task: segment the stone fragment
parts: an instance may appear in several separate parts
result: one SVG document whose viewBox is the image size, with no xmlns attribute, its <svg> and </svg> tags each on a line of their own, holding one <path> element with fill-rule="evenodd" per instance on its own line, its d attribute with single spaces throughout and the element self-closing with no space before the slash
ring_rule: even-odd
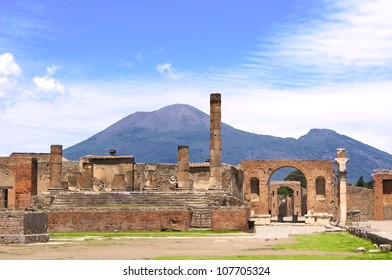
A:
<svg viewBox="0 0 392 280">
<path fill-rule="evenodd" d="M 382 251 L 378 249 L 373 249 L 375 250 L 369 250 L 369 253 L 378 253 Z"/>
<path fill-rule="evenodd" d="M 367 250 L 363 247 L 359 247 L 355 250 L 358 252 L 364 252 Z"/>
<path fill-rule="evenodd" d="M 392 245 L 390 244 L 380 244 L 379 247 L 381 250 L 381 251 L 386 252 L 390 252 L 392 247 Z"/>
</svg>

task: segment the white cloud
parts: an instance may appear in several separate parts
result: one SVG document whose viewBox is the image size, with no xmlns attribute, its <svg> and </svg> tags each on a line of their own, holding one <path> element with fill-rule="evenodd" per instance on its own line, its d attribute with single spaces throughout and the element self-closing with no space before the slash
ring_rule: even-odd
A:
<svg viewBox="0 0 392 280">
<path fill-rule="evenodd" d="M 10 92 L 17 86 L 17 82 L 15 79 L 7 77 L 1 77 L 0 75 L 0 97 L 4 97 L 5 96 Z"/>
<path fill-rule="evenodd" d="M 37 76 L 33 78 L 33 81 L 36 87 L 36 90 L 40 92 L 54 92 L 64 94 L 65 92 L 65 87 L 55 79 L 50 76 L 54 75 L 58 67 L 57 66 L 53 66 L 51 67 L 47 67 L 47 72 L 45 76 L 41 77 Z"/>
<path fill-rule="evenodd" d="M 5 53 L 1 55 L 0 56 L 0 97 L 6 97 L 8 94 L 13 92 L 17 85 L 17 77 L 20 76 L 22 71 L 17 63 L 15 63 L 13 55 L 10 53 Z"/>
<path fill-rule="evenodd" d="M 323 1 L 323 7 L 314 12 L 300 14 L 291 18 L 290 22 L 273 27 L 271 34 L 261 37 L 259 49 L 252 52 L 249 58 L 249 63 L 243 65 L 242 69 L 234 69 L 244 73 L 261 78 L 268 83 L 275 85 L 313 86 L 316 84 L 357 80 L 389 79 L 391 74 L 392 52 L 392 2 L 388 0 L 377 0 L 371 1 L 359 0 Z"/>
<path fill-rule="evenodd" d="M 355 64 L 363 66 L 379 65 L 391 60 L 392 56 L 391 50 L 392 46 L 392 3 L 388 0 L 364 1 L 354 1 L 338 1 L 331 7 L 335 10 L 326 15 L 325 21 L 313 20 L 311 21 L 316 24 L 305 27 L 301 25 L 301 30 L 289 37 L 287 41 L 291 46 L 287 53 L 297 55 L 302 58 L 309 58 L 306 63 L 336 63 L 344 65 L 348 65 Z"/>
<path fill-rule="evenodd" d="M 175 80 L 178 79 L 178 75 L 175 71 L 170 63 L 166 63 L 164 64 L 158 64 L 156 67 L 156 69 L 159 73 L 164 74 L 166 73 L 168 77 Z"/>
<path fill-rule="evenodd" d="M 21 74 L 21 70 L 18 64 L 15 63 L 13 56 L 11 53 L 5 53 L 1 55 L 0 56 L 0 75 L 7 76 L 12 76 L 10 75 L 18 76 Z"/>
<path fill-rule="evenodd" d="M 53 92 L 64 93 L 65 91 L 65 89 L 63 85 L 58 82 L 54 79 L 46 76 L 42 77 L 35 77 L 33 78 L 33 82 L 35 83 L 37 90 L 47 92 Z"/>
</svg>

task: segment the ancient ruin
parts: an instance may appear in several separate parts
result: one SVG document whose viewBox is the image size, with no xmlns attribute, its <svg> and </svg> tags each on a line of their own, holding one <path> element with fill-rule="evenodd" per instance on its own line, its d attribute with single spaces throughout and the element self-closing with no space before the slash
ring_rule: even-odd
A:
<svg viewBox="0 0 392 280">
<path fill-rule="evenodd" d="M 372 177 L 374 181 L 374 220 L 392 220 L 392 170 L 377 170 L 373 172 Z"/>
<path fill-rule="evenodd" d="M 392 218 L 392 170 L 374 171 L 374 200 L 372 190 L 363 191 L 347 186 L 346 177 L 348 159 L 343 148 L 338 148 L 336 160 L 297 160 L 275 159 L 243 160 L 237 167 L 222 163 L 221 106 L 221 94 L 215 93 L 210 95 L 210 160 L 202 163 L 189 163 L 189 151 L 192 147 L 178 145 L 177 164 L 137 163 L 133 156 L 117 156 L 115 150 L 110 150 L 108 155 L 86 155 L 78 161 L 69 161 L 62 157 L 62 145 L 52 145 L 49 153 L 14 153 L 7 157 L 0 157 L 0 218 L 1 222 L 0 241 L 8 234 L 4 225 L 13 219 L 28 220 L 35 215 L 24 210 L 34 209 L 42 222 L 47 223 L 47 231 L 96 231 L 141 229 L 156 230 L 187 230 L 191 228 L 210 228 L 214 230 L 229 229 L 246 231 L 255 225 L 263 225 L 278 222 L 297 222 L 312 225 L 327 224 L 331 222 L 343 226 L 353 221 L 358 221 L 361 212 L 362 218 L 379 220 Z M 290 166 L 300 171 L 306 179 L 306 188 L 298 181 L 275 181 L 271 179 L 276 170 Z M 40 230 L 30 230 L 27 223 L 20 222 L 17 232 L 43 234 L 44 225 L 39 226 Z M 28 240 L 45 241 L 44 237 Z M 361 206 L 360 200 L 366 200 L 366 206 Z M 281 193 L 282 188 L 286 190 L 286 194 Z"/>
</svg>

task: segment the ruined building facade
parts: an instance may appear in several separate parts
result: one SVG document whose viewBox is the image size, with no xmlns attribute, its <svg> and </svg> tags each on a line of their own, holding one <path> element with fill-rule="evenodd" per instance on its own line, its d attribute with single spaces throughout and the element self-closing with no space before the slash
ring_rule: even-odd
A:
<svg viewBox="0 0 392 280">
<path fill-rule="evenodd" d="M 374 211 L 369 205 L 362 209 L 357 203 L 350 202 L 360 200 L 362 196 L 371 196 L 373 202 L 373 193 L 358 191 L 346 186 L 347 159 L 343 149 L 338 149 L 336 161 L 320 160 L 243 160 L 237 167 L 222 163 L 221 102 L 221 94 L 210 94 L 210 161 L 202 163 L 189 163 L 189 146 L 178 146 L 178 164 L 136 163 L 134 156 L 116 156 L 114 149 L 107 155 L 90 155 L 83 157 L 78 161 L 69 161 L 62 157 L 62 145 L 52 145 L 49 153 L 12 154 L 8 157 L 0 157 L 0 209 L 23 209 L 32 207 L 47 214 L 49 231 L 127 230 L 134 229 L 169 230 L 186 230 L 190 228 L 234 229 L 247 230 L 250 225 L 269 224 L 277 219 L 284 222 L 283 216 L 290 217 L 290 221 L 311 224 L 322 224 L 334 221 L 343 225 L 352 220 L 350 213 L 363 212 L 368 219 L 391 219 L 391 188 L 392 176 L 390 171 L 378 172 L 372 175 L 375 181 L 374 196 Z M 271 177 L 274 172 L 285 167 L 292 167 L 301 171 L 306 179 L 307 185 L 304 189 L 298 181 L 272 181 Z M 290 189 L 291 195 L 281 195 L 281 188 Z"/>
</svg>

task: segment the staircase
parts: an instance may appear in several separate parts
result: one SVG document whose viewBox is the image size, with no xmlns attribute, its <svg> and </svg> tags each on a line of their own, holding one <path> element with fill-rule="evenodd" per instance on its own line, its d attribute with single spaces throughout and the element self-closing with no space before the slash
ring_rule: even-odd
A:
<svg viewBox="0 0 392 280">
<path fill-rule="evenodd" d="M 202 229 L 211 228 L 211 209 L 215 207 L 226 206 L 232 206 L 242 204 L 242 202 L 233 195 L 221 192 L 210 193 L 194 192 L 105 192 L 97 193 L 93 192 L 89 193 L 77 192 L 63 192 L 59 193 L 48 194 L 53 202 L 49 205 L 45 205 L 44 208 L 50 210 L 66 210 L 78 208 L 103 209 L 130 209 L 163 208 L 167 209 L 174 208 L 183 208 L 190 209 L 192 213 L 191 222 L 191 228 Z"/>
<path fill-rule="evenodd" d="M 123 208 L 130 207 L 128 208 L 139 207 L 160 207 L 164 208 L 175 207 L 188 207 L 209 206 L 209 195 L 202 193 L 170 193 L 148 192 L 143 192 L 141 193 L 64 193 L 56 194 L 50 207 L 51 208 L 83 208 L 96 207 L 117 208 L 121 207 Z"/>
</svg>

